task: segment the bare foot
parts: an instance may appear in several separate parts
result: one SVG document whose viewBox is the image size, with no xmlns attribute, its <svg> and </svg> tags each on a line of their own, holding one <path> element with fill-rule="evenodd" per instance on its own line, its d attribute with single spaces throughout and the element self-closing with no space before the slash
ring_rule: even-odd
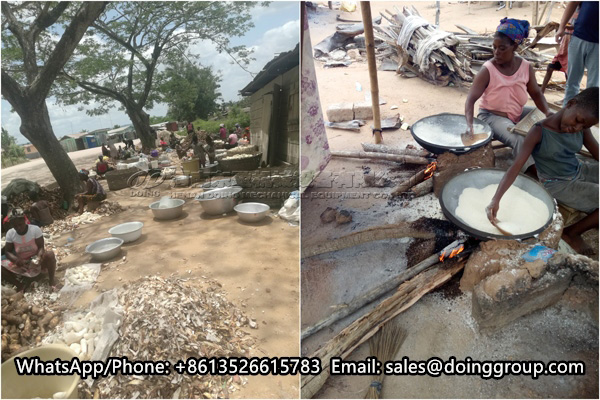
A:
<svg viewBox="0 0 600 400">
<path fill-rule="evenodd" d="M 571 246 L 577 253 L 584 255 L 590 256 L 595 254 L 594 249 L 587 244 L 580 235 L 573 236 L 563 233 L 562 238 L 565 242 Z"/>
</svg>

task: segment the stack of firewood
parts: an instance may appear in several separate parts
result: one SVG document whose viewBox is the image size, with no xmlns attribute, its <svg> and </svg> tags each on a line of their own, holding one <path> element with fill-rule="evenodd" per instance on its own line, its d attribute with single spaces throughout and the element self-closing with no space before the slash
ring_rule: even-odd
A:
<svg viewBox="0 0 600 400">
<path fill-rule="evenodd" d="M 49 190 L 45 188 L 41 188 L 37 199 L 47 201 L 49 205 L 51 214 L 54 219 L 64 219 L 68 214 L 67 210 L 63 209 L 63 195 L 60 188 Z M 29 193 L 24 192 L 9 199 L 9 201 L 14 207 L 23 209 L 27 215 L 31 207 L 34 202 L 29 197 Z"/>
<path fill-rule="evenodd" d="M 422 18 L 416 9 L 412 6 L 404 7 L 402 11 L 395 7 L 395 14 L 386 9 L 387 15 L 381 14 L 391 25 L 385 26 L 374 26 L 375 37 L 387 43 L 396 53 L 391 58 L 398 63 L 398 71 L 407 71 L 435 85 L 446 86 L 452 83 L 456 85 L 464 85 L 472 82 L 482 64 L 493 57 L 493 51 L 492 47 L 493 35 L 480 35 L 468 28 L 457 25 L 466 34 L 457 34 L 445 32 L 437 28 L 432 24 L 425 24 L 414 29 L 407 44 L 403 37 L 407 34 L 402 31 L 405 24 L 412 25 L 422 25 L 415 19 Z M 524 43 L 519 50 L 519 55 L 525 59 L 533 63 L 535 68 L 541 68 L 550 59 L 533 51 Z"/>
</svg>

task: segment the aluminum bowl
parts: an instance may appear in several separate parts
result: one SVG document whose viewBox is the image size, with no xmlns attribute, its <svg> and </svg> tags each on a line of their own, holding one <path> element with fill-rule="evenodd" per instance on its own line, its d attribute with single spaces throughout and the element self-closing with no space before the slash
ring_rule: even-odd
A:
<svg viewBox="0 0 600 400">
<path fill-rule="evenodd" d="M 213 180 L 205 183 L 200 186 L 204 189 L 214 189 L 219 188 L 232 187 L 237 185 L 236 178 L 232 177 L 233 178 L 229 178 L 217 180 Z"/>
<path fill-rule="evenodd" d="M 168 199 L 166 204 L 166 208 L 159 208 L 161 201 L 157 201 L 153 203 L 151 203 L 149 207 L 152 211 L 156 219 L 165 220 L 174 219 L 178 217 L 182 214 L 183 208 L 185 201 L 181 199 Z"/>
<path fill-rule="evenodd" d="M 260 221 L 264 219 L 268 214 L 270 208 L 267 204 L 261 203 L 245 203 L 236 205 L 234 209 L 237 213 L 240 220 L 251 223 Z"/>
<path fill-rule="evenodd" d="M 242 187 L 237 186 L 221 188 L 207 191 L 196 196 L 195 200 L 199 201 L 203 209 L 207 214 L 214 215 L 221 215 L 233 211 L 235 203 L 235 198 L 238 193 L 242 191 Z"/>
<path fill-rule="evenodd" d="M 91 254 L 93 260 L 98 261 L 105 261 L 113 258 L 117 256 L 121 251 L 121 247 L 124 242 L 124 240 L 120 238 L 116 237 L 106 238 L 98 240 L 92 243 L 86 247 L 85 252 Z"/>
<path fill-rule="evenodd" d="M 121 224 L 109 229 L 108 233 L 115 237 L 123 239 L 125 244 L 137 240 L 141 236 L 142 232 L 142 228 L 144 224 L 141 222 L 130 222 Z"/>
<path fill-rule="evenodd" d="M 191 176 L 187 175 L 180 175 L 182 176 L 177 176 L 173 178 L 174 186 L 189 186 L 191 183 Z"/>
</svg>

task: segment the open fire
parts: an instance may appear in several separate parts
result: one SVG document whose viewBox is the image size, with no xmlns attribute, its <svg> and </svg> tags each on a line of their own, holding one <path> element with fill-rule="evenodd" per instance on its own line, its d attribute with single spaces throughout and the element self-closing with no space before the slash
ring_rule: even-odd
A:
<svg viewBox="0 0 600 400">
<path fill-rule="evenodd" d="M 437 161 L 434 161 L 428 165 L 424 172 L 424 180 L 426 180 L 432 177 L 433 175 L 433 174 L 437 168 Z"/>
<path fill-rule="evenodd" d="M 439 260 L 442 262 L 447 258 L 453 258 L 464 251 L 465 245 L 461 244 L 457 247 L 452 248 L 454 249 L 445 249 L 440 252 Z"/>
</svg>

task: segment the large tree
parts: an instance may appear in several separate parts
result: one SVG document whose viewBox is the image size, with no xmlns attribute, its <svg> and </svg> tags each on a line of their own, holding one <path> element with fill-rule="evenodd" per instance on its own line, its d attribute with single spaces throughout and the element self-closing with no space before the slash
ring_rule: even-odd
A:
<svg viewBox="0 0 600 400">
<path fill-rule="evenodd" d="M 218 74 L 213 72 L 212 68 L 208 67 L 201 68 L 188 62 L 180 62 L 170 66 L 165 71 L 165 80 L 159 91 L 163 94 L 163 100 L 168 106 L 168 114 L 171 118 L 182 121 L 192 121 L 198 118 L 207 119 L 209 115 L 218 110 L 219 105 L 218 101 L 222 95 L 219 91 L 221 78 Z"/>
<path fill-rule="evenodd" d="M 62 190 L 66 200 L 70 203 L 81 187 L 76 168 L 54 135 L 46 103 L 46 99 L 56 78 L 71 56 L 90 24 L 103 12 L 107 2 L 87 2 L 81 3 L 57 2 L 27 2 L 11 3 L 5 1 L 1 2 L 2 21 L 2 58 L 1 75 L 2 79 L 1 94 L 18 114 L 21 120 L 20 133 L 36 147 Z"/>
<path fill-rule="evenodd" d="M 145 109 L 151 109 L 156 101 L 162 99 L 159 91 L 153 89 L 160 86 L 164 76 L 159 67 L 165 63 L 197 56 L 189 53 L 190 45 L 201 40 L 209 40 L 219 52 L 227 52 L 238 64 L 243 65 L 248 61 L 249 51 L 243 46 L 230 46 L 230 38 L 242 35 L 252 27 L 250 9 L 260 3 L 252 2 L 187 1 L 183 2 L 119 2 L 111 3 L 102 17 L 95 22 L 72 61 L 64 69 L 64 76 L 69 83 L 62 86 L 61 100 L 69 104 L 95 104 L 87 111 L 92 115 L 105 113 L 117 102 L 127 113 L 145 149 L 155 147 L 149 124 L 149 116 Z M 76 90 L 77 85 L 84 90 Z"/>
</svg>

